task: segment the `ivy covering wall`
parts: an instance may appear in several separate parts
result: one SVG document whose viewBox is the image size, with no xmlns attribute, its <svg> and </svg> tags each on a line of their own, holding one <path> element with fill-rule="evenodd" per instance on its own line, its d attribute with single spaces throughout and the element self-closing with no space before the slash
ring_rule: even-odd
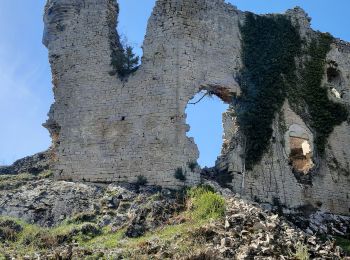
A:
<svg viewBox="0 0 350 260">
<path fill-rule="evenodd" d="M 242 95 L 238 97 L 237 108 L 238 121 L 245 137 L 245 163 L 248 170 L 261 161 L 262 157 L 269 147 L 273 131 L 272 124 L 276 115 L 280 110 L 287 96 L 292 107 L 316 133 L 315 144 L 319 153 L 323 153 L 328 138 L 335 126 L 340 124 L 347 119 L 348 115 L 347 109 L 342 105 L 329 100 L 326 88 L 321 85 L 324 74 L 325 60 L 333 39 L 330 35 L 318 33 L 309 46 L 301 38 L 298 30 L 285 15 L 277 15 L 259 16 L 248 12 L 244 24 L 240 28 L 242 36 L 242 56 L 244 67 L 241 74 L 240 83 L 242 90 Z M 302 56 L 306 58 L 302 66 L 296 66 L 296 60 Z"/>
<path fill-rule="evenodd" d="M 313 39 L 311 43 L 307 48 L 307 60 L 300 72 L 300 79 L 298 83 L 288 91 L 288 97 L 294 109 L 314 131 L 316 133 L 315 140 L 315 146 L 317 150 L 321 155 L 324 153 L 328 137 L 333 131 L 335 126 L 339 125 L 348 119 L 348 112 L 345 106 L 339 103 L 335 103 L 328 98 L 328 91 L 326 87 L 322 86 L 322 80 L 325 74 L 326 56 L 330 50 L 330 46 L 334 39 L 330 34 L 317 33 L 317 38 Z M 305 107 L 299 105 L 301 104 L 306 104 Z"/>
<path fill-rule="evenodd" d="M 243 50 L 242 55 L 244 66 L 242 73 L 241 82 L 242 94 L 239 98 L 238 119 L 241 129 L 245 135 L 246 139 L 246 159 L 246 168 L 249 169 L 256 163 L 260 161 L 264 153 L 269 145 L 272 134 L 272 123 L 276 113 L 281 109 L 287 94 L 288 85 L 294 85 L 296 80 L 295 72 L 296 68 L 295 61 L 295 57 L 300 54 L 301 46 L 301 40 L 297 30 L 286 17 L 282 15 L 268 16 L 258 16 L 248 12 L 244 25 L 240 28 L 243 40 Z"/>
</svg>

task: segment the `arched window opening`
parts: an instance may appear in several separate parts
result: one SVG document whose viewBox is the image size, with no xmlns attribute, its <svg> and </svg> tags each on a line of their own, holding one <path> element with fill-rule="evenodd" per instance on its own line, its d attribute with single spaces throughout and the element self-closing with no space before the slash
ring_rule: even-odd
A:
<svg viewBox="0 0 350 260">
<path fill-rule="evenodd" d="M 186 109 L 187 119 L 186 123 L 190 126 L 190 130 L 186 133 L 188 137 L 193 137 L 196 144 L 197 144 L 200 154 L 198 161 L 198 163 L 202 168 L 215 166 L 215 162 L 218 156 L 220 155 L 223 142 L 223 128 L 222 117 L 223 113 L 227 111 L 229 105 L 225 103 L 218 97 L 209 91 L 201 91 L 189 101 Z"/>
</svg>

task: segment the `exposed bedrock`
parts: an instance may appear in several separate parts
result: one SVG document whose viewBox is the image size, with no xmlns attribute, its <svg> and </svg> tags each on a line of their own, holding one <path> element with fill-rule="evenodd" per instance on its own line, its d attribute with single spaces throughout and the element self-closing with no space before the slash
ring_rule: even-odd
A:
<svg viewBox="0 0 350 260">
<path fill-rule="evenodd" d="M 34 175 L 36 175 L 42 173 L 42 172 L 50 169 L 51 156 L 50 151 L 46 151 L 37 154 L 20 159 L 16 161 L 11 165 L 9 166 L 0 166 L 0 175 L 11 175 L 23 173 L 28 173 Z"/>
</svg>

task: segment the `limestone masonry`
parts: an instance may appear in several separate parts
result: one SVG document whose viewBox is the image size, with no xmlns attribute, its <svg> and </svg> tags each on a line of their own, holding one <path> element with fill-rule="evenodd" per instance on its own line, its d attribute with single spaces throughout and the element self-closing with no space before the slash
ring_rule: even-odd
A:
<svg viewBox="0 0 350 260">
<path fill-rule="evenodd" d="M 116 29 L 119 6 L 114 0 L 48 0 L 45 9 L 45 28 L 43 43 L 48 47 L 53 80 L 55 101 L 50 110 L 45 126 L 50 132 L 53 142 L 51 157 L 55 174 L 58 179 L 108 183 L 113 182 L 136 182 L 138 176 L 146 176 L 148 183 L 172 188 L 200 183 L 199 169 L 190 170 L 189 165 L 198 159 L 199 153 L 193 139 L 186 136 L 189 127 L 186 123 L 185 108 L 191 98 L 201 90 L 209 91 L 231 105 L 229 109 L 223 116 L 224 134 L 222 154 L 218 160 L 216 168 L 219 172 L 229 172 L 233 177 L 232 187 L 234 191 L 263 202 L 278 202 L 291 208 L 310 207 L 339 214 L 349 214 L 350 206 L 350 127 L 348 121 L 337 127 L 329 138 L 324 158 L 320 158 L 314 150 L 314 133 L 303 120 L 292 109 L 287 99 L 279 115 L 283 115 L 285 128 L 279 127 L 281 119 L 277 114 L 273 126 L 274 132 L 269 151 L 265 153 L 263 160 L 250 171 L 245 170 L 243 138 L 235 117 L 235 97 L 242 93 L 237 79 L 243 66 L 240 27 L 244 22 L 246 14 L 223 0 L 158 0 L 149 21 L 143 45 L 142 63 L 139 69 L 125 80 L 119 79 L 117 75 L 112 75 L 111 55 L 120 45 Z M 329 99 L 350 106 L 350 44 L 336 39 L 327 57 L 324 79 L 324 84 L 329 90 Z M 298 28 L 301 36 L 307 38 L 313 34 L 307 14 L 298 7 L 285 13 Z M 173 173 L 181 167 L 186 176 L 185 183 L 175 178 Z"/>
</svg>

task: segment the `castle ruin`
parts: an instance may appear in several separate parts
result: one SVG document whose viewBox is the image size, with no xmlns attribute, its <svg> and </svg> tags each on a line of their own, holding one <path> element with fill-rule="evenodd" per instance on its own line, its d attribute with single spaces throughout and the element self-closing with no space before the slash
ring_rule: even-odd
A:
<svg viewBox="0 0 350 260">
<path fill-rule="evenodd" d="M 295 208 L 308 206 L 329 212 L 348 215 L 350 208 L 350 130 L 349 119 L 336 126 L 328 139 L 323 155 L 315 150 L 315 132 L 305 118 L 298 113 L 286 98 L 272 123 L 270 144 L 260 160 L 249 170 L 245 164 L 245 140 L 236 111 L 240 105 L 235 99 L 242 94 L 241 72 L 244 67 L 242 55 L 242 28 L 248 14 L 221 0 L 158 0 L 149 21 L 143 45 L 143 56 L 140 68 L 126 79 L 120 79 L 113 71 L 111 60 L 114 52 L 120 47 L 119 38 L 116 28 L 119 7 L 115 0 L 48 0 L 45 9 L 43 42 L 49 51 L 55 102 L 52 106 L 45 126 L 50 132 L 53 142 L 52 155 L 53 167 L 57 179 L 106 183 L 113 182 L 135 182 L 138 176 L 144 176 L 150 184 L 173 188 L 200 183 L 200 174 L 188 165 L 198 159 L 199 153 L 193 139 L 186 136 L 189 127 L 186 123 L 185 107 L 195 94 L 204 90 L 216 95 L 231 106 L 223 116 L 224 138 L 222 153 L 216 164 L 216 171 L 232 174 L 232 190 L 262 202 L 278 202 L 286 206 Z M 335 38 L 327 55 L 322 84 L 327 90 L 329 99 L 350 108 L 350 45 Z M 314 32 L 310 26 L 310 19 L 302 9 L 296 8 L 283 15 L 298 29 L 300 36 L 311 42 Z M 184 182 L 175 178 L 173 173 L 180 168 L 187 174 Z"/>
</svg>

